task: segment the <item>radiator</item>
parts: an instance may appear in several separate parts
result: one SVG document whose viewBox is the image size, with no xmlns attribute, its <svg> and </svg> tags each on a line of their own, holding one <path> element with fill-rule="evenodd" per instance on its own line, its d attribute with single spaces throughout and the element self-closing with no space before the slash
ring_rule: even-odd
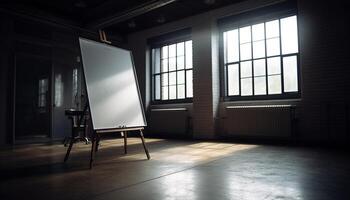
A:
<svg viewBox="0 0 350 200">
<path fill-rule="evenodd" d="M 186 135 L 189 129 L 189 119 L 188 110 L 185 108 L 169 108 L 165 109 L 152 109 L 150 115 L 150 119 L 148 120 L 149 124 L 150 133 L 162 136 L 173 136 Z"/>
<path fill-rule="evenodd" d="M 293 106 L 289 105 L 263 105 L 261 106 L 230 106 L 226 107 L 226 112 L 227 116 L 224 122 L 224 126 L 226 134 L 230 136 L 273 137 L 290 137 L 292 134 L 292 121 L 294 117 L 294 112 Z"/>
</svg>

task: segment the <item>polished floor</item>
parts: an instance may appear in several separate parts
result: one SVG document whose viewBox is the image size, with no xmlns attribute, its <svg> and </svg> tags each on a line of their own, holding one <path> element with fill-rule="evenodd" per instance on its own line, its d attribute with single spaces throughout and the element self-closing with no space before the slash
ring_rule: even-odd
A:
<svg viewBox="0 0 350 200">
<path fill-rule="evenodd" d="M 167 199 L 192 200 L 257 199 L 261 200 L 276 199 L 313 199 L 317 200 L 328 199 L 350 199 L 350 164 L 349 155 L 343 152 L 309 148 L 263 145 L 253 145 L 217 142 L 146 139 L 152 158 L 147 160 L 142 148 L 139 138 L 129 138 L 129 151 L 127 155 L 123 154 L 123 139 L 103 140 L 92 170 L 89 170 L 88 163 L 90 146 L 80 143 L 74 146 L 68 163 L 63 163 L 63 159 L 66 149 L 62 144 L 48 145 L 31 145 L 19 146 L 13 149 L 0 151 L 0 196 L 0 200 L 21 199 L 26 200 L 30 199 L 47 200 L 59 199 L 70 200 L 80 199 L 93 200 L 117 200 L 121 199 L 146 200 L 163 200 Z"/>
</svg>

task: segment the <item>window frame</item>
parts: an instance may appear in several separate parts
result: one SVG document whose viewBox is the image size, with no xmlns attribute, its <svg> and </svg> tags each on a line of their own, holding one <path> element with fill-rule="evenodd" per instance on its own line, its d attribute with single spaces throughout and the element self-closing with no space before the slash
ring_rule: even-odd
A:
<svg viewBox="0 0 350 200">
<path fill-rule="evenodd" d="M 300 37 L 299 18 L 298 13 L 296 9 L 289 9 L 285 10 L 281 10 L 273 12 L 268 14 L 262 15 L 253 15 L 255 16 L 246 15 L 246 18 L 242 17 L 233 17 L 233 20 L 229 19 L 223 19 L 226 21 L 221 26 L 219 32 L 219 48 L 220 46 L 219 53 L 221 85 L 221 96 L 224 101 L 233 101 L 256 100 L 296 99 L 301 98 L 301 76 L 300 53 Z M 266 35 L 264 39 L 265 51 L 265 56 L 260 58 L 254 58 L 252 54 L 251 59 L 245 60 L 239 60 L 234 62 L 226 63 L 225 58 L 225 46 L 228 47 L 224 43 L 224 32 L 228 31 L 242 28 L 248 26 L 252 27 L 254 25 L 271 21 L 275 20 L 279 20 L 279 34 L 281 34 L 281 18 L 291 17 L 292 16 L 297 16 L 297 23 L 298 27 L 297 31 L 298 37 L 298 53 L 284 54 L 283 55 L 282 50 L 281 35 L 279 35 L 279 43 L 280 53 L 277 55 L 267 56 L 266 51 Z M 246 96 L 241 96 L 241 77 L 240 66 L 238 67 L 239 73 L 239 85 L 240 95 L 228 95 L 228 66 L 234 64 L 238 64 L 245 61 L 252 61 L 252 68 L 254 67 L 253 63 L 255 59 L 256 60 L 265 59 L 265 78 L 267 83 L 268 75 L 266 70 L 267 66 L 267 59 L 274 57 L 280 57 L 281 66 L 281 94 L 268 94 L 268 84 L 266 84 L 266 95 L 254 95 L 254 74 L 252 70 L 252 95 Z M 288 57 L 291 56 L 296 56 L 297 67 L 297 71 L 298 91 L 294 92 L 284 92 L 284 76 L 283 59 L 284 57 Z M 251 46 L 253 46 L 253 41 L 251 41 Z M 264 31 L 266 34 L 266 30 L 264 27 Z"/>
<path fill-rule="evenodd" d="M 151 90 L 151 103 L 156 105 L 157 104 L 164 104 L 185 103 L 192 103 L 193 101 L 193 97 L 186 97 L 187 93 L 187 86 L 186 88 L 187 82 L 187 71 L 192 71 L 192 78 L 193 76 L 193 53 L 192 56 L 192 68 L 186 69 L 185 65 L 183 69 L 178 70 L 176 65 L 176 69 L 171 71 L 163 72 L 161 70 L 161 65 L 160 67 L 160 71 L 159 73 L 155 73 L 153 72 L 154 68 L 153 63 L 154 63 L 153 52 L 154 49 L 159 48 L 160 50 L 160 63 L 162 60 L 162 54 L 161 56 L 162 51 L 162 47 L 166 46 L 175 45 L 182 42 L 184 43 L 184 51 L 186 51 L 186 42 L 191 40 L 192 44 L 192 53 L 193 51 L 193 42 L 191 36 L 183 36 L 185 37 L 180 37 L 178 38 L 165 40 L 162 42 L 158 42 L 154 44 L 150 45 L 150 64 Z M 159 75 L 160 77 L 160 81 L 162 82 L 161 76 L 165 73 L 168 73 L 168 81 L 169 79 L 169 74 L 172 72 L 176 72 L 176 95 L 177 93 L 177 85 L 178 87 L 177 78 L 177 72 L 179 72 L 180 71 L 184 71 L 184 81 L 185 97 L 181 99 L 170 99 L 169 96 L 169 88 L 168 91 L 168 99 L 163 100 L 161 99 L 155 99 L 156 92 L 155 76 Z M 184 52 L 184 62 L 186 62 L 186 52 Z M 160 97 L 162 97 L 162 88 L 160 91 Z M 175 58 L 177 58 L 177 52 L 176 54 Z M 177 50 L 177 46 L 175 49 Z M 160 87 L 162 87 L 161 84 Z"/>
</svg>

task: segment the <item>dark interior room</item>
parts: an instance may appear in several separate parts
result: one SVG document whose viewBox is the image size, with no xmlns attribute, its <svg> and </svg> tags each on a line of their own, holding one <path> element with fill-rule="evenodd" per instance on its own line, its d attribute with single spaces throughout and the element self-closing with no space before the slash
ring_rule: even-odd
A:
<svg viewBox="0 0 350 200">
<path fill-rule="evenodd" d="M 131 0 L 127 1 L 103 0 L 1 0 L 0 8 L 0 200 L 40 199 L 47 200 L 103 200 L 132 199 L 163 200 L 167 199 L 192 200 L 281 200 L 335 200 L 350 199 L 350 162 L 349 157 L 350 135 L 350 69 L 349 2 L 340 0 L 328 1 L 304 0 Z"/>
</svg>

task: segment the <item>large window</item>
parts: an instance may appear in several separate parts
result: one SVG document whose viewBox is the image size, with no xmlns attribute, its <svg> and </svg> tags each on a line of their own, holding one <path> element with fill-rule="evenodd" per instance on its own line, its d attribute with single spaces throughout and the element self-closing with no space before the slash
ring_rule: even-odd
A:
<svg viewBox="0 0 350 200">
<path fill-rule="evenodd" d="M 184 41 L 161 46 L 157 48 L 152 48 L 152 60 L 153 98 L 154 101 L 160 101 L 164 102 L 174 100 L 189 99 L 193 97 L 192 80 L 193 67 L 192 64 L 192 40 L 187 40 L 189 41 Z"/>
<path fill-rule="evenodd" d="M 287 97 L 299 95 L 299 78 L 298 61 L 299 57 L 298 42 L 298 37 L 297 16 L 292 16 L 236 28 L 223 33 L 224 62 L 226 86 L 225 89 L 226 96 L 239 99 L 246 98 L 258 98 Z"/>
</svg>

